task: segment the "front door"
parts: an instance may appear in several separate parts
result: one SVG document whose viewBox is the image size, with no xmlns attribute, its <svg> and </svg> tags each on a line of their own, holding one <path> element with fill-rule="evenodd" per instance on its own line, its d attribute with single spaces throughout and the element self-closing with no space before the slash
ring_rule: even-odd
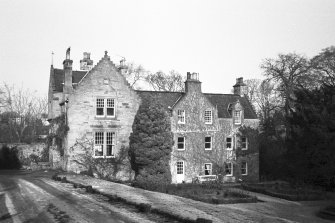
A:
<svg viewBox="0 0 335 223">
<path fill-rule="evenodd" d="M 177 183 L 182 183 L 184 180 L 185 175 L 184 172 L 184 161 L 178 161 L 176 165 L 178 166 L 176 166 L 177 170 L 177 178 L 176 176 Z"/>
</svg>

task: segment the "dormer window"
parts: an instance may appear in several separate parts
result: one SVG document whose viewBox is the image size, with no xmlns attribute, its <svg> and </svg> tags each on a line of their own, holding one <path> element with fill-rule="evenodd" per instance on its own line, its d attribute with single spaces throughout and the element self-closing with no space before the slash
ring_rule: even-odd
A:
<svg viewBox="0 0 335 223">
<path fill-rule="evenodd" d="M 212 124 L 212 111 L 210 110 L 205 110 L 205 124 Z"/>
<path fill-rule="evenodd" d="M 234 124 L 241 124 L 241 111 L 239 110 L 235 110 L 233 113 Z"/>
<path fill-rule="evenodd" d="M 178 110 L 178 124 L 185 124 L 185 110 Z"/>
</svg>

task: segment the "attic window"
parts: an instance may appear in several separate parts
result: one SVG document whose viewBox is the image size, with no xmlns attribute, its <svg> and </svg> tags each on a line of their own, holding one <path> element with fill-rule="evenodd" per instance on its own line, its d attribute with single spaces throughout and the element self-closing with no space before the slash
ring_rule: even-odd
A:
<svg viewBox="0 0 335 223">
<path fill-rule="evenodd" d="M 206 110 L 205 113 L 205 124 L 212 124 L 212 111 L 210 110 Z"/>
<path fill-rule="evenodd" d="M 185 124 L 185 110 L 178 110 L 178 124 Z"/>
<path fill-rule="evenodd" d="M 109 84 L 109 80 L 108 79 L 104 79 L 103 82 L 103 84 L 108 85 Z"/>
<path fill-rule="evenodd" d="M 233 113 L 234 124 L 241 124 L 241 111 L 239 110 L 235 110 Z"/>
</svg>

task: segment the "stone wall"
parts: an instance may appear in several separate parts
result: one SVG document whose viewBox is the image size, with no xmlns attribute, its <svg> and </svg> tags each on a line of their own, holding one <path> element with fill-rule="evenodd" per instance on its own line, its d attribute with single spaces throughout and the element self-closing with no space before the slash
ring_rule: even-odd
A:
<svg viewBox="0 0 335 223">
<path fill-rule="evenodd" d="M 204 174 L 204 164 L 210 162 L 218 157 L 217 155 L 220 151 L 220 144 L 218 135 L 219 129 L 219 121 L 217 115 L 217 110 L 201 92 L 201 87 L 199 82 L 189 82 L 187 83 L 186 93 L 178 102 L 174 107 L 172 112 L 171 123 L 172 131 L 174 134 L 174 141 L 175 143 L 172 151 L 171 164 L 172 183 L 178 183 L 181 181 L 177 179 L 177 162 L 184 161 L 184 167 L 185 173 L 183 181 L 187 182 L 191 182 L 194 177 L 200 174 Z M 185 150 L 178 151 L 177 147 L 177 141 L 178 137 L 185 137 Z M 185 124 L 178 124 L 178 110 L 185 110 Z M 212 110 L 212 124 L 205 124 L 205 110 Z M 212 150 L 205 150 L 205 136 L 212 136 Z"/>
<path fill-rule="evenodd" d="M 78 85 L 74 91 L 69 97 L 69 102 L 67 105 L 67 113 L 69 130 L 65 144 L 65 157 L 67 160 L 65 166 L 65 170 L 78 172 L 81 168 L 72 160 L 76 159 L 76 154 L 83 152 L 69 149 L 75 144 L 77 140 L 84 139 L 89 139 L 93 140 L 94 136 L 94 131 L 111 131 L 116 133 L 116 145 L 114 153 L 116 155 L 122 146 L 129 146 L 129 136 L 132 130 L 132 125 L 141 100 L 134 90 L 132 90 L 125 78 L 119 72 L 113 63 L 112 63 L 106 55 L 88 74 Z M 96 117 L 96 97 L 103 98 L 111 98 L 115 99 L 115 118 L 102 118 Z"/>
<path fill-rule="evenodd" d="M 14 144 L 0 144 L 0 148 L 2 148 L 2 146 L 6 145 L 10 148 L 16 147 L 18 151 L 18 157 L 21 163 L 24 167 L 30 166 L 31 164 L 30 155 L 34 155 L 33 154 L 41 158 L 42 152 L 47 146 L 45 143 L 38 143 L 26 144 L 20 143 L 16 143 Z"/>
</svg>

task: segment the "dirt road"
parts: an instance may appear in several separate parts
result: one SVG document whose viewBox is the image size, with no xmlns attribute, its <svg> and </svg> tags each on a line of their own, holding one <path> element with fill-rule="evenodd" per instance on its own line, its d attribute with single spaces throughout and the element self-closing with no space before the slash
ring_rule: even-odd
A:
<svg viewBox="0 0 335 223">
<path fill-rule="evenodd" d="M 113 223 L 128 222 L 154 222 L 145 218 L 145 216 L 130 211 L 121 207 L 116 207 L 111 205 L 107 201 L 74 188 L 69 185 L 62 184 L 51 180 L 52 172 L 38 172 L 32 173 L 25 171 L 0 171 L 0 222 L 3 223 L 39 222 L 43 223 L 52 222 L 59 222 L 63 223 L 70 222 L 78 222 L 82 223 L 89 222 L 109 222 Z"/>
</svg>

